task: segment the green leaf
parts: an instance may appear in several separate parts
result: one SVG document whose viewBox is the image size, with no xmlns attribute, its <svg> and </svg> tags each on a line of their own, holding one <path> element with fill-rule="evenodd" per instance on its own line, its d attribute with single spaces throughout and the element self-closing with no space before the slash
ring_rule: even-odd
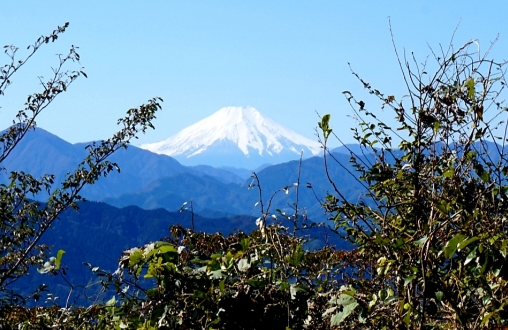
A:
<svg viewBox="0 0 508 330">
<path fill-rule="evenodd" d="M 245 282 L 248 284 L 252 287 L 256 289 L 261 289 L 265 287 L 267 283 L 266 281 L 260 280 L 259 280 L 250 279 Z"/>
<path fill-rule="evenodd" d="M 496 312 L 490 312 L 489 314 L 488 312 L 482 320 L 480 326 L 488 326 L 489 324 L 489 322 L 490 318 L 496 314 Z"/>
<path fill-rule="evenodd" d="M 177 249 L 172 245 L 163 245 L 165 246 L 160 246 L 158 249 L 159 252 L 163 254 L 169 252 L 177 252 Z"/>
<path fill-rule="evenodd" d="M 485 182 L 490 182 L 490 176 L 488 172 L 489 171 L 485 171 L 480 174 L 481 179 Z"/>
<path fill-rule="evenodd" d="M 329 114 L 325 114 L 321 119 L 321 120 L 322 121 L 318 122 L 318 126 L 321 128 L 324 138 L 327 139 L 332 131 L 329 127 L 329 122 L 331 115 Z"/>
<path fill-rule="evenodd" d="M 337 303 L 344 307 L 343 308 L 342 311 L 336 314 L 332 317 L 331 322 L 332 326 L 336 326 L 343 322 L 355 309 L 359 304 L 357 303 L 356 299 L 352 297 L 349 295 L 341 294 L 337 300 Z"/>
<path fill-rule="evenodd" d="M 372 300 L 370 301 L 368 305 L 369 307 L 370 308 L 376 304 L 377 300 L 377 297 L 374 293 L 372 296 Z"/>
<path fill-rule="evenodd" d="M 475 151 L 471 151 L 467 153 L 466 156 L 467 159 L 470 160 L 474 159 L 477 155 L 477 152 Z"/>
<path fill-rule="evenodd" d="M 296 266 L 300 265 L 303 259 L 305 254 L 303 249 L 301 245 L 298 245 L 295 250 L 294 254 L 293 255 L 286 258 L 286 259 L 292 266 Z"/>
<path fill-rule="evenodd" d="M 143 258 L 143 254 L 141 250 L 136 250 L 130 255 L 129 260 L 129 268 L 131 268 L 135 265 L 139 263 Z"/>
<path fill-rule="evenodd" d="M 383 289 L 378 292 L 379 299 L 382 301 L 386 300 L 386 299 L 388 296 L 388 294 L 386 290 Z"/>
<path fill-rule="evenodd" d="M 457 234 L 449 241 L 447 243 L 444 249 L 444 254 L 445 258 L 451 258 L 455 253 L 458 247 L 458 244 L 464 240 L 466 236 L 462 234 Z"/>
<path fill-rule="evenodd" d="M 61 249 L 57 252 L 57 256 L 55 260 L 55 269 L 58 270 L 60 268 L 61 262 L 62 257 L 65 252 L 65 251 Z"/>
<path fill-rule="evenodd" d="M 438 131 L 440 127 L 440 122 L 438 121 L 437 120 L 434 124 L 434 132 L 438 132 Z"/>
<path fill-rule="evenodd" d="M 323 317 L 333 312 L 337 309 L 337 306 L 332 306 L 334 307 L 331 307 L 325 310 L 325 311 L 322 315 Z"/>
<path fill-rule="evenodd" d="M 444 215 L 448 215 L 449 211 L 449 207 L 448 204 L 443 201 L 438 201 L 436 205 L 436 206 L 440 212 L 444 214 Z"/>
<path fill-rule="evenodd" d="M 116 301 L 115 297 L 114 295 L 111 299 L 106 302 L 106 306 L 111 306 L 115 305 Z"/>
<path fill-rule="evenodd" d="M 481 164 L 475 164 L 474 169 L 474 170 L 479 177 L 485 182 L 490 182 L 490 177 L 488 171 L 487 172 Z"/>
<path fill-rule="evenodd" d="M 454 174 L 454 170 L 455 169 L 451 168 L 450 169 L 443 173 L 443 176 L 447 178 L 449 178 L 453 176 Z"/>
<path fill-rule="evenodd" d="M 225 275 L 223 274 L 221 269 L 217 270 L 215 270 L 210 272 L 209 275 L 210 279 L 220 279 L 225 277 Z"/>
<path fill-rule="evenodd" d="M 288 290 L 290 287 L 290 286 L 289 282 L 285 281 L 282 281 L 279 286 L 279 289 L 282 291 Z"/>
<path fill-rule="evenodd" d="M 418 245 L 417 246 L 421 248 L 426 241 L 427 240 L 427 236 L 423 236 L 423 237 L 416 241 L 414 242 Z"/>
<path fill-rule="evenodd" d="M 474 103 L 475 99 L 475 93 L 474 80 L 473 78 L 469 78 L 465 83 L 466 86 L 468 90 L 468 96 Z"/>
<path fill-rule="evenodd" d="M 403 322 L 407 325 L 409 325 L 411 318 L 412 314 L 411 311 L 408 311 L 405 316 L 404 315 Z"/>
<path fill-rule="evenodd" d="M 408 284 L 414 280 L 415 276 L 410 276 L 405 278 L 404 279 L 404 287 L 408 285 Z"/>
<path fill-rule="evenodd" d="M 462 249 L 463 249 L 469 245 L 469 244 L 474 242 L 480 239 L 480 238 L 476 236 L 465 240 L 461 242 L 457 245 L 457 249 L 460 251 Z"/>
</svg>

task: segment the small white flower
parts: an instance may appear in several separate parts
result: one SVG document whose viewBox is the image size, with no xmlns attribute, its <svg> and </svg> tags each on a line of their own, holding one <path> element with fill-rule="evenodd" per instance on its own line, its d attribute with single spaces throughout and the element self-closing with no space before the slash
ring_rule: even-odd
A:
<svg viewBox="0 0 508 330">
<path fill-rule="evenodd" d="M 178 254 L 182 254 L 181 253 L 185 248 L 185 246 L 178 246 L 177 251 Z"/>
<path fill-rule="evenodd" d="M 144 249 L 143 256 L 147 256 L 151 251 L 155 249 L 155 243 L 152 243 L 145 245 Z"/>
<path fill-rule="evenodd" d="M 126 250 L 126 251 L 123 252 L 126 254 L 131 255 L 138 251 L 140 251 L 140 248 L 136 247 L 134 247 L 134 248 Z"/>
<path fill-rule="evenodd" d="M 405 164 L 402 168 L 403 171 L 408 171 L 412 169 L 412 164 Z"/>
</svg>

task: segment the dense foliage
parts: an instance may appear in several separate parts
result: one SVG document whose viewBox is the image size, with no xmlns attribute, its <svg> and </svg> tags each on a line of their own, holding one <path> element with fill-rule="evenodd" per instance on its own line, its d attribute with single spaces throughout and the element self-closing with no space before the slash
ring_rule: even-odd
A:
<svg viewBox="0 0 508 330">
<path fill-rule="evenodd" d="M 357 244 L 360 257 L 372 264 L 368 286 L 361 283 L 353 284 L 358 289 L 352 298 L 365 301 L 365 314 L 351 320 L 351 328 L 474 329 L 495 324 L 504 326 L 508 321 L 507 307 L 508 272 L 506 261 L 508 241 L 507 232 L 508 198 L 506 133 L 507 125 L 505 121 L 507 110 L 502 98 L 505 88 L 504 63 L 498 63 L 477 52 L 477 41 L 470 41 L 457 50 L 450 49 L 434 55 L 433 62 L 418 63 L 415 59 L 400 61 L 409 94 L 400 99 L 382 93 L 360 79 L 368 91 L 380 99 L 385 109 L 391 109 L 397 116 L 396 127 L 390 127 L 379 120 L 363 101 L 356 100 L 349 92 L 345 93 L 359 121 L 360 127 L 354 130 L 356 138 L 366 151 L 376 154 L 375 163 L 365 163 L 361 157 L 353 154 L 351 160 L 356 166 L 368 192 L 360 202 L 351 202 L 341 197 L 340 188 L 327 197 L 326 209 L 331 213 L 337 226 L 346 232 L 346 238 Z M 325 142 L 331 132 L 326 116 L 322 122 Z M 393 146 L 394 138 L 400 141 L 398 151 Z M 437 67 L 435 74 L 428 73 L 432 67 Z"/>
<path fill-rule="evenodd" d="M 1 241 L 0 252 L 0 303 L 2 308 L 14 304 L 22 304 L 27 298 L 10 289 L 19 278 L 26 275 L 31 268 L 40 267 L 41 273 L 59 269 L 62 252 L 57 258 L 47 259 L 48 246 L 40 243 L 40 239 L 62 212 L 68 208 L 77 207 L 77 202 L 81 199 L 80 192 L 83 188 L 118 168 L 116 164 L 107 161 L 108 157 L 120 148 L 125 148 L 132 138 L 136 138 L 137 134 L 153 127 L 151 122 L 155 117 L 155 113 L 160 107 L 160 99 L 154 98 L 144 105 L 128 110 L 126 117 L 119 119 L 120 130 L 109 139 L 86 146 L 88 154 L 77 166 L 76 170 L 68 174 L 58 188 L 53 187 L 54 175 L 45 175 L 40 178 L 36 178 L 27 173 L 13 171 L 7 174 L 5 168 L 1 168 L 2 174 L 9 177 L 9 183 L 0 185 L 0 237 Z M 71 71 L 64 69 L 70 63 L 79 63 L 79 55 L 73 45 L 66 56 L 60 55 L 57 66 L 53 70 L 53 75 L 46 81 L 41 80 L 42 91 L 28 96 L 24 108 L 18 112 L 11 126 L 0 134 L 0 165 L 10 155 L 29 130 L 35 128 L 37 116 L 45 109 L 79 77 L 87 75 L 81 70 Z M 14 76 L 41 47 L 57 40 L 59 35 L 69 27 L 67 23 L 46 36 L 42 36 L 32 45 L 28 47 L 28 54 L 23 58 L 17 58 L 18 47 L 5 45 L 5 52 L 11 61 L 2 67 L 0 73 L 0 95 L 4 95 Z M 46 193 L 48 197 L 45 203 L 33 201 Z M 38 299 L 41 288 L 31 296 Z"/>
</svg>

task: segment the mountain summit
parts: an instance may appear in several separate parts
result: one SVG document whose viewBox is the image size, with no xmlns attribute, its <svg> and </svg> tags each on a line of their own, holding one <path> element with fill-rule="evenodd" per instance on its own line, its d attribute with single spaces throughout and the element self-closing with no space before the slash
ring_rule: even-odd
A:
<svg viewBox="0 0 508 330">
<path fill-rule="evenodd" d="M 194 165 L 203 164 L 215 166 L 225 166 L 242 167 L 250 169 L 254 169 L 264 164 L 273 164 L 297 159 L 303 150 L 304 156 L 308 157 L 319 153 L 320 147 L 319 143 L 300 135 L 264 116 L 253 107 L 224 107 L 208 117 L 184 129 L 175 135 L 161 142 L 141 145 L 140 147 L 156 153 L 172 156 L 185 165 Z"/>
</svg>

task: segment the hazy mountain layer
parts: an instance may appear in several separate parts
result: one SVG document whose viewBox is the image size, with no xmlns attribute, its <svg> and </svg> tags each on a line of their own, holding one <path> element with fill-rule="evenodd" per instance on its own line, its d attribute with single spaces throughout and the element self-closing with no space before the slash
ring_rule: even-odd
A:
<svg viewBox="0 0 508 330">
<path fill-rule="evenodd" d="M 121 169 L 120 173 L 114 172 L 99 180 L 93 185 L 85 188 L 82 195 L 91 200 L 100 200 L 106 197 L 116 196 L 138 190 L 157 179 L 183 173 L 191 173 L 197 177 L 205 175 L 213 177 L 224 183 L 234 182 L 239 183 L 245 181 L 246 177 L 241 177 L 226 170 L 212 168 L 208 166 L 201 166 L 193 168 L 185 167 L 169 156 L 156 154 L 130 145 L 127 149 L 118 150 L 109 160 L 118 163 Z M 23 171 L 37 177 L 47 174 L 55 174 L 57 182 L 61 181 L 67 173 L 74 171 L 86 155 L 86 146 L 93 142 L 85 143 L 71 144 L 40 128 L 30 131 L 2 164 L 6 171 L 0 174 L 0 182 L 7 182 L 9 171 Z"/>
</svg>

